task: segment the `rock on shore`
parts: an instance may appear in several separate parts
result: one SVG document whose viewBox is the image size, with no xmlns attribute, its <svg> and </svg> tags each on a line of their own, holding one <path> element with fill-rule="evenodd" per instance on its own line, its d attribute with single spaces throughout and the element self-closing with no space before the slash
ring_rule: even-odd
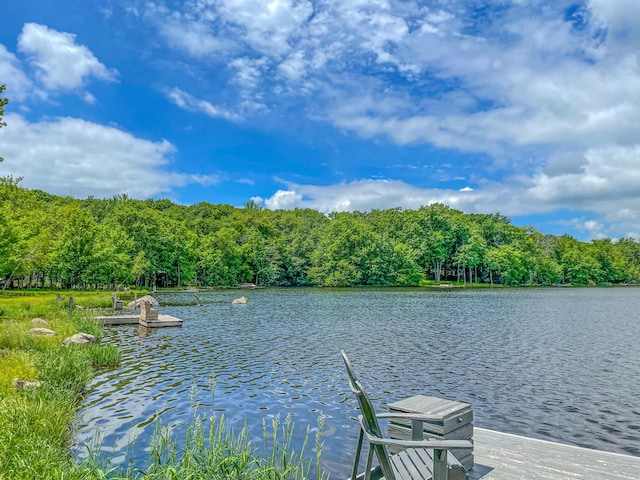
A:
<svg viewBox="0 0 640 480">
<path fill-rule="evenodd" d="M 62 343 L 64 345 L 74 344 L 83 345 L 96 343 L 97 341 L 96 337 L 90 334 L 85 333 L 81 332 L 73 335 L 64 339 Z"/>
<path fill-rule="evenodd" d="M 139 307 L 141 303 L 145 302 L 149 302 L 150 303 L 152 307 L 159 307 L 160 305 L 158 301 L 153 297 L 149 295 L 144 295 L 146 296 L 141 297 L 134 301 L 131 301 L 128 305 L 127 303 L 127 307 Z"/>
</svg>

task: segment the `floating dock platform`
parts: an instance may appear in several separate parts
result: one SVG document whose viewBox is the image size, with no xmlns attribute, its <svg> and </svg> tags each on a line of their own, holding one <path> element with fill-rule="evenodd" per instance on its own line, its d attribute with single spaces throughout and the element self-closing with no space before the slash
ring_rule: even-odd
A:
<svg viewBox="0 0 640 480">
<path fill-rule="evenodd" d="M 102 316 L 95 317 L 100 322 L 102 326 L 109 325 L 133 325 L 138 324 L 148 328 L 179 327 L 183 325 L 183 320 L 166 314 L 158 314 L 156 319 L 149 319 L 143 320 L 140 315 L 124 315 Z"/>
</svg>

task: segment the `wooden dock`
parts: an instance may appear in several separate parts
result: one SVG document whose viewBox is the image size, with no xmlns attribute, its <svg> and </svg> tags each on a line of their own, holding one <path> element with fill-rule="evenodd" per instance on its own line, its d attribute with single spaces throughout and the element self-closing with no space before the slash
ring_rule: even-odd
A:
<svg viewBox="0 0 640 480">
<path fill-rule="evenodd" d="M 589 480 L 601 480 L 605 479 L 616 480 L 640 480 L 640 457 L 606 452 L 503 433 L 476 427 L 473 432 L 475 465 L 469 472 L 469 480 L 568 480 L 572 479 Z"/>
<path fill-rule="evenodd" d="M 434 419 L 423 424 L 425 438 L 449 440 L 472 439 L 474 446 L 472 454 L 465 450 L 452 451 L 456 458 L 468 470 L 469 480 L 599 480 L 603 479 L 618 480 L 640 480 L 640 457 L 602 451 L 504 433 L 472 426 L 473 413 L 471 404 L 423 395 L 416 395 L 388 405 L 390 413 L 413 413 L 429 415 Z M 411 426 L 405 420 L 391 420 L 388 429 L 390 438 L 409 440 L 413 437 Z"/>
<path fill-rule="evenodd" d="M 138 324 L 148 328 L 177 327 L 183 325 L 183 320 L 166 314 L 158 314 L 156 319 L 148 319 L 146 320 L 142 319 L 140 315 L 124 315 L 102 316 L 95 317 L 100 322 L 102 326 L 109 325 L 119 325 Z"/>
</svg>

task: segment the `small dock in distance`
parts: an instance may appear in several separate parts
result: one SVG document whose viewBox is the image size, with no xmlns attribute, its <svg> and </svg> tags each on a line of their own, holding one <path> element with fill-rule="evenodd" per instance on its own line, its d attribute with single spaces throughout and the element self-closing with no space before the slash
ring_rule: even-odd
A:
<svg viewBox="0 0 640 480">
<path fill-rule="evenodd" d="M 567 480 L 571 479 L 590 480 L 640 480 L 640 457 L 601 451 L 494 431 L 475 427 L 474 432 L 474 446 L 475 466 L 468 472 L 470 480 Z"/>
<path fill-rule="evenodd" d="M 100 316 L 95 318 L 103 325 L 115 325 L 138 324 L 148 328 L 177 327 L 182 326 L 183 320 L 166 314 L 161 314 L 156 310 L 151 308 L 151 305 L 147 301 L 140 303 L 140 315 L 133 314 L 125 315 L 125 314 L 109 316 Z"/>
<path fill-rule="evenodd" d="M 138 324 L 148 328 L 179 327 L 183 325 L 183 320 L 166 314 L 158 314 L 158 318 L 154 320 L 142 320 L 140 315 L 124 315 L 102 316 L 94 317 L 100 322 L 102 326 L 111 325 L 133 325 Z"/>
</svg>

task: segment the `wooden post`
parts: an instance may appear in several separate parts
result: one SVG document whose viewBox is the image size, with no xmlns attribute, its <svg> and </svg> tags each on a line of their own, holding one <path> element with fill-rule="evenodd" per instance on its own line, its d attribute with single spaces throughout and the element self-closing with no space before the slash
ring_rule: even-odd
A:
<svg viewBox="0 0 640 480">
<path fill-rule="evenodd" d="M 433 480 L 446 480 L 448 475 L 447 470 L 447 450 L 443 449 L 434 449 L 434 459 Z"/>
<path fill-rule="evenodd" d="M 74 305 L 74 301 L 72 296 L 70 296 L 69 299 L 69 315 L 72 316 L 73 312 Z"/>
<path fill-rule="evenodd" d="M 137 293 L 134 293 L 134 313 L 138 307 L 137 297 Z"/>
</svg>

